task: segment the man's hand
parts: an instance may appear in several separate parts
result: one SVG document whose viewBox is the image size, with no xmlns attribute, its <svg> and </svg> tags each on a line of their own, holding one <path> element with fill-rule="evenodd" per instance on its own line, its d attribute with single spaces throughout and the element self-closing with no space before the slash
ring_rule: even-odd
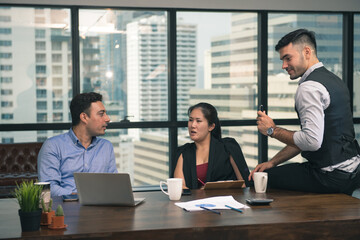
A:
<svg viewBox="0 0 360 240">
<path fill-rule="evenodd" d="M 272 161 L 267 161 L 269 162 L 265 162 L 257 165 L 255 168 L 250 174 L 248 178 L 248 179 L 250 182 L 253 177 L 253 174 L 256 172 L 262 172 L 266 170 L 267 169 L 274 167 L 274 165 Z"/>
<path fill-rule="evenodd" d="M 267 129 L 271 127 L 275 128 L 276 125 L 275 124 L 273 120 L 267 115 L 266 115 L 265 111 L 258 111 L 257 114 L 258 114 L 257 121 L 257 126 L 260 133 L 266 136 L 267 136 Z"/>
</svg>

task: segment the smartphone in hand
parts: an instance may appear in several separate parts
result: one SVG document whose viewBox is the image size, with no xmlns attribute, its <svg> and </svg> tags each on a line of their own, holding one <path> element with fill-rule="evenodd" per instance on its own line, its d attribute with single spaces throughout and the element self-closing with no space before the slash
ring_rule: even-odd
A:
<svg viewBox="0 0 360 240">
<path fill-rule="evenodd" d="M 259 106 L 259 111 L 263 112 L 264 110 L 264 106 L 262 105 Z"/>
</svg>

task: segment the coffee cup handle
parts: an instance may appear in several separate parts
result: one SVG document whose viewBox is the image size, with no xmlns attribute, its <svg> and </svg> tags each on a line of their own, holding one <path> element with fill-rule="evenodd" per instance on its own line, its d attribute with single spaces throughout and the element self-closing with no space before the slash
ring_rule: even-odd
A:
<svg viewBox="0 0 360 240">
<path fill-rule="evenodd" d="M 167 182 L 161 181 L 160 181 L 160 187 L 161 191 L 167 195 L 169 195 L 169 193 L 163 190 L 162 186 L 163 184 L 167 185 Z"/>
<path fill-rule="evenodd" d="M 266 175 L 262 176 L 263 185 L 262 183 L 263 188 L 262 191 L 264 192 L 266 190 L 267 184 L 266 185 L 268 176 L 264 176 Z"/>
</svg>

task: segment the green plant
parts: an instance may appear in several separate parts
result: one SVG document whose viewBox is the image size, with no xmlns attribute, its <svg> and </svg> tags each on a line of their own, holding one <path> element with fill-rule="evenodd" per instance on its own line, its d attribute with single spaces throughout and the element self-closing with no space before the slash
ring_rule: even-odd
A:
<svg viewBox="0 0 360 240">
<path fill-rule="evenodd" d="M 61 205 L 58 205 L 58 206 L 55 213 L 56 216 L 64 216 L 64 214 L 63 209 Z"/>
<path fill-rule="evenodd" d="M 14 192 L 13 195 L 17 200 L 20 207 L 21 211 L 26 212 L 32 212 L 38 210 L 41 197 L 42 190 L 42 186 L 33 184 L 33 181 L 23 181 L 19 186 L 16 182 L 17 187 L 16 187 Z"/>
<path fill-rule="evenodd" d="M 52 205 L 53 201 L 50 197 L 49 205 L 48 208 L 47 208 L 45 203 L 42 197 L 41 199 L 42 211 L 45 212 L 51 212 L 52 210 Z"/>
</svg>

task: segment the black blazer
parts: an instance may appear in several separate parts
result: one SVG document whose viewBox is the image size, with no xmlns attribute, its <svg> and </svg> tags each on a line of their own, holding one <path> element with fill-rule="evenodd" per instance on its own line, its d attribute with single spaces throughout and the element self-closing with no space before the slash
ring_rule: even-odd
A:
<svg viewBox="0 0 360 240">
<path fill-rule="evenodd" d="M 206 179 L 207 182 L 225 180 L 238 180 L 230 161 L 230 155 L 232 156 L 237 167 L 245 181 L 246 186 L 249 186 L 248 175 L 249 177 L 249 170 L 240 147 L 234 138 L 224 138 L 220 140 L 216 139 L 212 135 L 211 139 L 207 174 Z M 191 189 L 196 189 L 200 187 L 197 177 L 196 168 L 196 147 L 195 143 L 188 143 L 177 148 L 175 161 L 171 175 L 173 177 L 178 158 L 179 158 L 182 153 L 183 159 L 183 170 L 186 186 Z"/>
</svg>

